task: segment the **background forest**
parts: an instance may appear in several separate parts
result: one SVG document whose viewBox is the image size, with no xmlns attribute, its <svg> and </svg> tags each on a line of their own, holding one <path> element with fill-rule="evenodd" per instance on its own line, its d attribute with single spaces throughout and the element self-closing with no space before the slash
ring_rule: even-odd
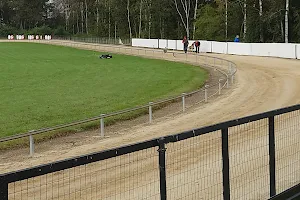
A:
<svg viewBox="0 0 300 200">
<path fill-rule="evenodd" d="M 50 34 L 60 36 L 66 36 L 73 35 L 85 37 L 125 38 L 156 38 L 179 39 L 186 35 L 191 39 L 195 38 L 204 40 L 233 41 L 235 35 L 239 34 L 242 42 L 300 42 L 300 0 L 49 0 L 0 0 L 0 36 L 5 37 L 9 34 Z"/>
</svg>

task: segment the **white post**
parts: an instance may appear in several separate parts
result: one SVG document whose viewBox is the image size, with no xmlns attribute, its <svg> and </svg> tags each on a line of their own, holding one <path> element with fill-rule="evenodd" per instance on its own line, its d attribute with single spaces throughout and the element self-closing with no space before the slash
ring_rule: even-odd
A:
<svg viewBox="0 0 300 200">
<path fill-rule="evenodd" d="M 227 88 L 229 88 L 229 77 L 227 75 Z"/>
<path fill-rule="evenodd" d="M 231 77 L 231 83 L 233 86 L 234 82 L 234 76 L 232 72 Z"/>
<path fill-rule="evenodd" d="M 186 93 L 182 93 L 182 109 L 184 113 L 185 111 L 185 97 Z"/>
<path fill-rule="evenodd" d="M 34 139 L 32 135 L 29 136 L 30 144 L 30 156 L 33 156 L 34 152 Z"/>
<path fill-rule="evenodd" d="M 100 131 L 101 137 L 104 137 L 104 118 L 105 114 L 101 114 L 100 125 Z"/>
<path fill-rule="evenodd" d="M 207 88 L 208 90 L 209 85 L 205 85 L 205 102 L 209 101 L 208 100 L 208 93 Z"/>
<path fill-rule="evenodd" d="M 222 83 L 221 84 L 222 80 L 223 79 L 219 79 L 219 95 L 221 95 Z"/>
<path fill-rule="evenodd" d="M 152 123 L 152 108 L 153 102 L 149 102 L 149 123 Z"/>
</svg>

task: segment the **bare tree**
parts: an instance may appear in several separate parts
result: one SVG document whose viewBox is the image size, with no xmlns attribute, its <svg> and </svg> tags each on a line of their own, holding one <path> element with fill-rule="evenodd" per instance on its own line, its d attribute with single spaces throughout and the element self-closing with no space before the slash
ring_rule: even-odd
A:
<svg viewBox="0 0 300 200">
<path fill-rule="evenodd" d="M 88 29 L 88 11 L 87 0 L 85 0 L 85 21 L 86 29 L 86 33 L 89 34 Z"/>
<path fill-rule="evenodd" d="M 263 18 L 262 20 L 263 14 L 263 0 L 259 0 L 259 9 L 260 23 L 260 42 L 263 42 L 264 41 L 263 34 L 263 23 L 262 22 Z"/>
<path fill-rule="evenodd" d="M 130 18 L 130 0 L 127 0 L 127 15 L 129 30 L 130 38 L 132 38 L 132 32 Z"/>
<path fill-rule="evenodd" d="M 142 14 L 143 0 L 140 0 L 140 4 L 139 17 L 139 38 L 141 38 L 141 34 L 142 24 Z"/>
<path fill-rule="evenodd" d="M 289 0 L 286 0 L 286 4 L 285 19 L 285 43 L 288 43 L 289 41 L 289 26 L 288 28 L 289 24 L 289 18 L 288 20 L 289 11 Z"/>
<path fill-rule="evenodd" d="M 243 20 L 244 28 L 243 36 L 244 42 L 246 40 L 247 30 L 247 0 L 244 0 L 244 22 Z"/>
<path fill-rule="evenodd" d="M 179 7 L 178 6 L 177 0 L 173 0 L 177 11 L 181 19 L 182 23 L 183 24 L 186 31 L 186 35 L 188 39 L 190 35 L 189 30 L 190 16 L 191 4 L 190 0 L 180 0 L 181 2 L 181 6 L 183 10 L 183 15 L 181 12 Z"/>
<path fill-rule="evenodd" d="M 193 39 L 195 39 L 195 35 L 196 25 L 197 12 L 198 6 L 198 0 L 196 0 L 195 4 L 194 13 L 194 17 L 193 32 Z"/>
<path fill-rule="evenodd" d="M 226 31 L 225 29 L 225 36 L 227 42 L 228 40 L 228 0 L 225 0 L 225 27 Z"/>
</svg>

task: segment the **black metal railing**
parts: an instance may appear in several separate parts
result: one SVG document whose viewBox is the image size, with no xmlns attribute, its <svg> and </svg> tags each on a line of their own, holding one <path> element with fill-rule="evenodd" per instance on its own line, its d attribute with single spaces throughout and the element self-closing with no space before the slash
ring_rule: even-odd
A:
<svg viewBox="0 0 300 200">
<path fill-rule="evenodd" d="M 2 200 L 13 199 L 168 199 L 246 199 L 278 199 L 296 197 L 299 192 L 300 174 L 300 105 L 285 108 L 226 122 L 152 140 L 60 161 L 27 169 L 0 175 L 0 196 Z"/>
</svg>

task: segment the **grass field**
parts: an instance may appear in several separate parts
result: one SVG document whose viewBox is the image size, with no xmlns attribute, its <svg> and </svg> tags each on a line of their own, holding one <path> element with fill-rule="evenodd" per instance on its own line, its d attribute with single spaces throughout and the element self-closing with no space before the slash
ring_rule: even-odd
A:
<svg viewBox="0 0 300 200">
<path fill-rule="evenodd" d="M 0 125 L 0 137 L 7 136 L 27 131 L 69 122 L 90 117 L 147 103 L 151 101 L 178 94 L 198 88 L 204 83 L 208 75 L 206 71 L 200 68 L 185 64 L 166 61 L 149 59 L 132 56 L 114 54 L 113 59 L 107 60 L 98 59 L 101 53 L 64 47 L 27 43 L 0 43 Z"/>
</svg>

